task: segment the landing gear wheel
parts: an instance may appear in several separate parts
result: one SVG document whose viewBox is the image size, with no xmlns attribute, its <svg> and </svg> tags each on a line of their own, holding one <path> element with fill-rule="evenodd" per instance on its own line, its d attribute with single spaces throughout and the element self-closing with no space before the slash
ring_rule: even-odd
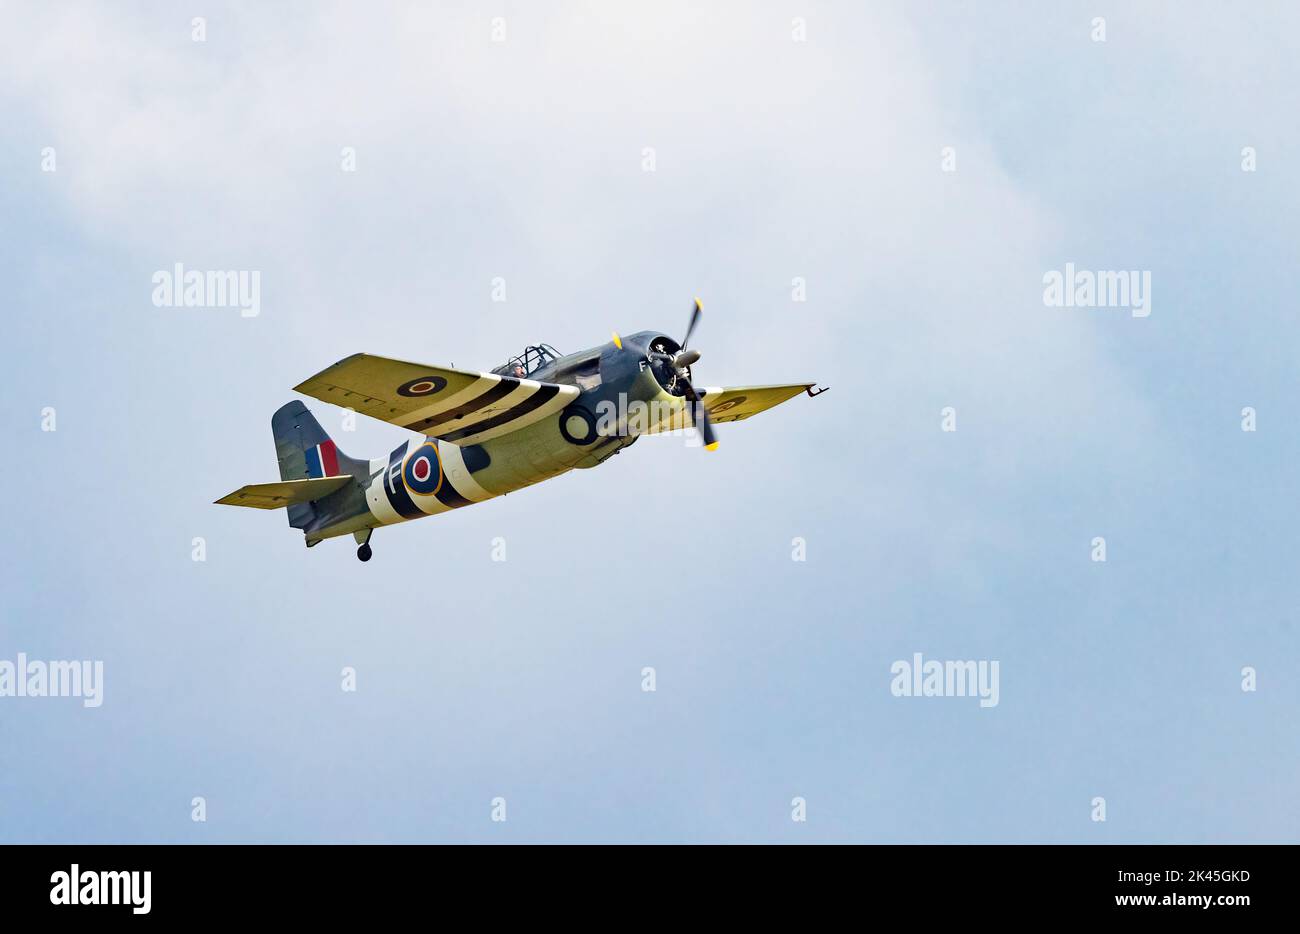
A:
<svg viewBox="0 0 1300 934">
<path fill-rule="evenodd" d="M 372 556 L 372 549 L 368 542 L 360 546 L 357 550 L 357 556 L 360 561 L 365 562 L 369 561 Z"/>
</svg>

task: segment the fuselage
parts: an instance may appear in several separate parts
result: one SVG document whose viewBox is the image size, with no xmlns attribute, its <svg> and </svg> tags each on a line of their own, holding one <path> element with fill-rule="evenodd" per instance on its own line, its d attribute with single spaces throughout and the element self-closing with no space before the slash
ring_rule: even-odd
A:
<svg viewBox="0 0 1300 934">
<path fill-rule="evenodd" d="M 557 359 L 527 374 L 529 379 L 573 385 L 581 390 L 577 399 L 560 413 L 494 439 L 463 447 L 429 436 L 404 442 L 385 457 L 368 461 L 368 476 L 358 467 L 355 482 L 317 505 L 319 519 L 306 532 L 308 544 L 344 534 L 364 535 L 365 530 L 439 514 L 512 492 L 578 468 L 591 468 L 605 461 L 666 417 L 679 416 L 685 406 L 683 398 L 668 391 L 639 354 L 616 353 L 613 343 Z M 623 338 L 623 347 L 638 347 L 671 340 L 655 332 L 642 332 Z M 657 421 L 607 417 L 611 411 L 623 413 L 636 404 L 657 415 Z"/>
</svg>

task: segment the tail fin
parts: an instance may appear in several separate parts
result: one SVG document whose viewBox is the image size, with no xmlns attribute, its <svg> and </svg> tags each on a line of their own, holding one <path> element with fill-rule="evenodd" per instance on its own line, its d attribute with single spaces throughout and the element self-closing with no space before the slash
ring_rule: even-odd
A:
<svg viewBox="0 0 1300 934">
<path fill-rule="evenodd" d="M 348 475 L 363 477 L 368 475 L 369 463 L 349 457 L 340 450 L 301 401 L 294 400 L 286 404 L 276 411 L 271 420 L 281 480 L 287 481 Z M 295 528 L 307 528 L 316 516 L 313 501 L 288 505 L 289 525 Z"/>
</svg>

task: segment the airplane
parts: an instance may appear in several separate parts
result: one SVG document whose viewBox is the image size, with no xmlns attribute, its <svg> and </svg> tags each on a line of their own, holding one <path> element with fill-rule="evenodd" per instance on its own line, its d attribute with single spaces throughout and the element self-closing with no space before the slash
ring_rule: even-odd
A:
<svg viewBox="0 0 1300 934">
<path fill-rule="evenodd" d="M 301 401 L 291 401 L 273 413 L 272 425 L 281 481 L 247 485 L 215 501 L 220 504 L 266 509 L 286 508 L 290 527 L 302 530 L 308 548 L 330 538 L 353 534 L 361 562 L 370 559 L 373 529 L 448 511 L 509 493 L 578 468 L 594 468 L 633 443 L 642 435 L 695 427 L 708 451 L 719 446 L 712 423 L 742 420 L 805 392 L 810 398 L 828 390 L 813 383 L 694 389 L 690 370 L 701 352 L 686 347 L 703 313 L 697 298 L 682 342 L 656 331 L 641 331 L 577 353 L 562 355 L 547 344 L 533 345 L 488 373 L 406 362 L 362 353 L 347 357 L 294 387 L 295 391 L 420 433 L 424 440 L 403 442 L 386 457 L 367 460 L 352 458 L 340 450 Z"/>
</svg>

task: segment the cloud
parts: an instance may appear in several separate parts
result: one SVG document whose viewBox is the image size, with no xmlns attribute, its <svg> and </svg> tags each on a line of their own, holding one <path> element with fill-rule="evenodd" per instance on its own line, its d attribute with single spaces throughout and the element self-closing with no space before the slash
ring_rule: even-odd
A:
<svg viewBox="0 0 1300 934">
<path fill-rule="evenodd" d="M 191 734 L 195 718 L 219 717 L 214 736 L 188 740 L 213 762 L 234 761 L 232 800 L 265 805 L 245 776 L 330 759 L 336 720 L 315 718 L 320 674 L 355 658 L 376 691 L 351 727 L 384 722 L 351 779 L 406 789 L 396 815 L 377 805 L 376 828 L 423 808 L 427 775 L 469 796 L 501 770 L 552 790 L 573 784 L 551 749 L 590 743 L 580 778 L 613 761 L 612 789 L 645 780 L 642 739 L 697 780 L 691 789 L 640 789 L 684 827 L 693 819 L 684 798 L 721 802 L 759 749 L 784 763 L 816 720 L 844 757 L 819 763 L 846 787 L 877 757 L 862 671 L 895 656 L 889 640 L 921 633 L 941 646 L 1031 631 L 1046 613 L 1028 580 L 1052 590 L 1100 524 L 1170 527 L 1201 469 L 1158 401 L 1161 370 L 1143 369 L 1143 352 L 1178 353 L 1179 319 L 1162 297 L 1200 268 L 1177 254 L 1155 272 L 1153 317 L 1042 305 L 1042 274 L 1124 235 L 1141 242 L 1108 186 L 1117 175 L 1151 224 L 1180 191 L 1161 185 L 1162 166 L 1133 169 L 1123 137 L 1080 119 L 1060 56 L 1079 66 L 1069 16 L 980 9 L 973 23 L 952 10 L 806 4 L 808 42 L 791 41 L 791 12 L 749 4 L 559 5 L 507 8 L 507 41 L 491 42 L 492 12 L 481 6 L 334 4 L 278 9 L 207 4 L 207 42 L 190 41 L 190 12 L 28 4 L 10 11 L 0 50 L 9 156 L 35 174 L 40 146 L 56 146 L 60 164 L 9 232 L 24 309 L 11 323 L 28 396 L 59 394 L 60 418 L 102 467 L 87 480 L 71 435 L 60 458 L 34 446 L 13 460 L 47 465 L 49 482 L 93 498 L 18 504 L 14 523 L 38 536 L 15 566 L 34 580 L 61 582 L 75 568 L 82 590 L 50 585 L 51 614 L 78 636 L 79 600 L 140 609 L 121 633 L 136 669 L 121 683 L 164 735 Z M 211 498 L 275 470 L 265 420 L 297 381 L 355 350 L 485 369 L 538 339 L 570 351 L 643 326 L 678 331 L 696 294 L 706 302 L 697 373 L 710 385 L 818 379 L 833 391 L 724 428 L 718 457 L 648 438 L 607 465 L 412 528 L 384 530 L 362 587 L 347 548 L 305 553 L 276 518 L 212 512 Z M 260 270 L 262 315 L 154 308 L 150 275 L 173 265 Z M 154 661 L 172 673 L 202 637 L 196 699 L 168 707 L 143 689 Z M 970 741 L 990 783 L 1003 778 L 1032 731 Z M 652 716 L 619 693 L 619 673 L 658 663 L 665 686 Z M 397 431 L 374 424 L 339 442 L 353 456 L 381 455 Z M 939 761 L 950 755 L 943 728 L 891 720 L 901 750 L 915 727 Z M 201 532 L 212 540 L 206 577 L 189 574 L 188 541 Z M 1107 598 L 1159 599 L 1137 572 Z M 1007 717 L 1030 690 L 1008 656 Z M 809 538 L 807 574 L 791 577 L 788 541 Z M 488 566 L 486 542 L 507 531 L 510 567 Z M 230 671 L 251 673 L 260 691 L 222 695 Z M 1075 644 L 1042 638 L 1027 649 L 1047 657 Z M 142 544 L 104 560 L 124 527 Z M 178 627 L 171 607 L 197 608 L 198 623 Z M 942 407 L 957 408 L 958 432 L 940 432 Z M 509 301 L 491 302 L 491 279 L 506 279 Z M 791 278 L 806 279 L 808 301 L 791 302 Z M 356 149 L 357 172 L 341 171 L 341 148 Z M 292 596 L 272 569 L 292 563 Z M 274 693 L 280 720 L 265 723 L 265 697 Z M 956 172 L 941 171 L 942 148 L 955 150 Z M 306 803 L 297 828 L 322 827 Z M 719 804 L 712 827 L 735 818 Z"/>
</svg>

